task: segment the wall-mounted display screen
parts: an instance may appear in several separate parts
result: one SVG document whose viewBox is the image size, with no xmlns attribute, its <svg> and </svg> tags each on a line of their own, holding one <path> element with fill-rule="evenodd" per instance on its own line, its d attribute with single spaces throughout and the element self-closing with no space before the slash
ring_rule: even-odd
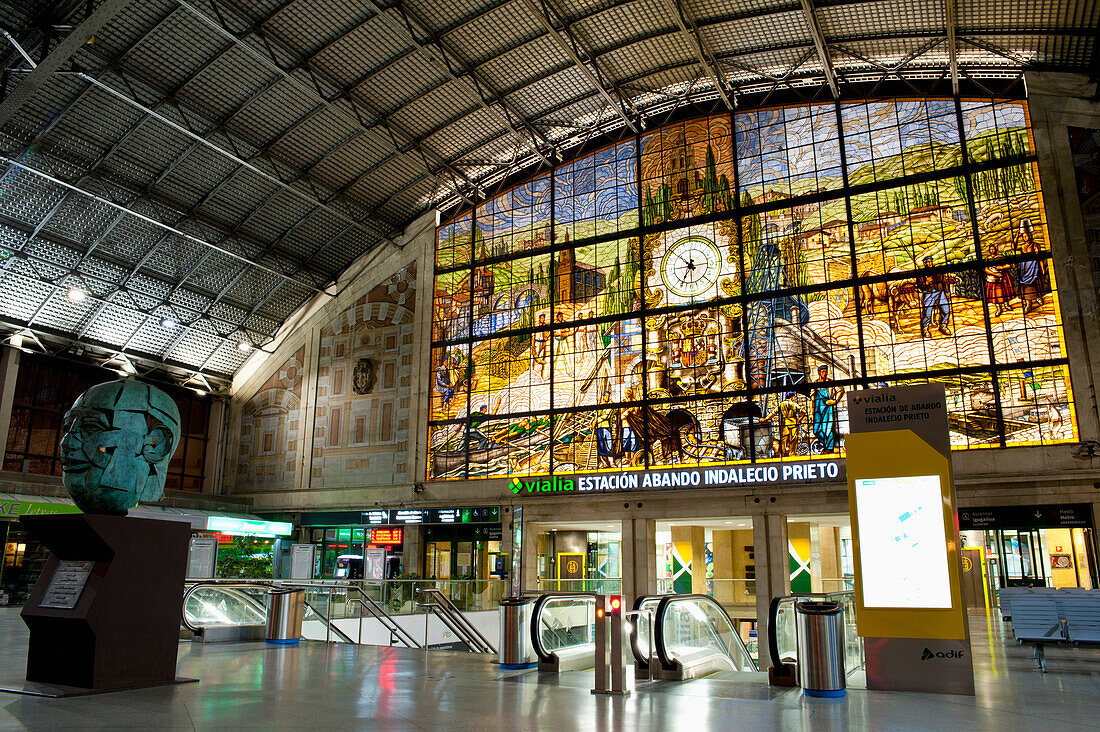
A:
<svg viewBox="0 0 1100 732">
<path fill-rule="evenodd" d="M 856 479 L 855 484 L 861 583 L 864 606 L 870 608 L 910 608 L 935 609 L 952 607 L 946 534 L 943 516 L 943 498 L 939 475 Z"/>
<path fill-rule="evenodd" d="M 438 229 L 432 305 L 427 479 L 456 480 L 724 464 L 842 455 L 847 432 L 846 389 L 937 382 L 946 386 L 952 448 L 1073 442 L 1076 432 L 1058 299 L 1026 102 L 1013 100 L 892 98 L 748 109 L 678 122 L 578 156 L 455 215 Z"/>
<path fill-rule="evenodd" d="M 388 546 L 401 545 L 403 538 L 403 528 L 375 528 L 371 530 L 370 539 L 370 543 L 379 546 Z"/>
</svg>

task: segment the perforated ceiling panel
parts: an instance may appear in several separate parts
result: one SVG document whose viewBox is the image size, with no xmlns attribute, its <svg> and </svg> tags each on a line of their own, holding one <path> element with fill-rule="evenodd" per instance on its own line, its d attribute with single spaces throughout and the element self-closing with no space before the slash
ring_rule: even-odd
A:
<svg viewBox="0 0 1100 732">
<path fill-rule="evenodd" d="M 57 4 L 56 28 L 45 31 L 21 3 L 3 4 L 0 20 L 15 40 L 7 42 L 0 123 L 0 327 L 109 355 L 121 352 L 190 380 L 199 372 L 214 380 L 231 376 L 255 346 L 264 346 L 298 307 L 320 296 L 358 256 L 396 238 L 419 213 L 490 193 L 498 181 L 567 157 L 592 138 L 641 127 L 639 117 L 672 112 L 685 104 L 722 105 L 753 94 L 828 98 L 823 86 L 831 71 L 841 94 L 853 84 L 895 80 L 941 82 L 950 75 L 946 3 L 941 0 L 626 0 L 365 0 L 95 0 Z M 1029 68 L 1085 71 L 1096 66 L 1095 27 L 1100 21 L 1100 0 L 1053 2 L 956 0 L 956 48 L 960 75 L 969 80 L 1012 80 Z M 60 44 L 68 30 L 80 26 L 88 43 Z M 32 74 L 32 67 L 45 64 L 57 73 Z"/>
</svg>

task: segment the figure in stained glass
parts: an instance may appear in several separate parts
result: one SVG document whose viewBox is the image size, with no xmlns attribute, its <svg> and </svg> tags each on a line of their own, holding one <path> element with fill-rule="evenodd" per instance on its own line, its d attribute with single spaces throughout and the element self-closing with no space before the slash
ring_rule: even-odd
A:
<svg viewBox="0 0 1100 732">
<path fill-rule="evenodd" d="M 1011 265 L 994 263 L 985 265 L 984 272 L 985 290 L 987 302 L 995 308 L 994 316 L 1001 316 L 1004 310 L 1013 310 L 1011 302 L 1016 296 L 1015 286 L 1012 278 Z M 990 245 L 987 253 L 990 258 L 998 257 L 999 253 L 995 245 Z"/>
<path fill-rule="evenodd" d="M 796 400 L 796 392 L 790 391 L 785 393 L 782 400 L 764 417 L 763 421 L 779 425 L 778 455 L 782 457 L 788 457 L 796 454 L 799 438 L 799 429 L 806 416 L 805 410 Z"/>
<path fill-rule="evenodd" d="M 813 415 L 812 430 L 814 435 L 821 445 L 821 452 L 828 453 L 834 452 L 838 448 L 839 432 L 837 406 L 844 394 L 844 389 L 838 385 L 829 385 L 828 366 L 823 364 L 818 367 L 818 385 L 813 392 Z"/>
<path fill-rule="evenodd" d="M 951 286 L 957 282 L 959 278 L 943 273 L 927 273 L 916 277 L 916 286 L 921 294 L 921 335 L 925 338 L 929 338 L 933 325 L 937 325 L 939 332 L 946 336 L 952 335 L 951 324 L 952 312 L 950 294 Z M 926 268 L 933 267 L 933 257 L 925 257 L 923 261 Z"/>
<path fill-rule="evenodd" d="M 1019 286 L 1021 298 L 1023 302 L 1023 313 L 1027 314 L 1042 307 L 1044 301 L 1045 281 L 1046 277 L 1044 261 L 1038 257 L 1030 258 L 1020 261 L 1019 272 Z M 1016 240 L 1021 252 L 1032 254 L 1039 251 L 1030 219 L 1023 219 L 1020 225 Z"/>
</svg>

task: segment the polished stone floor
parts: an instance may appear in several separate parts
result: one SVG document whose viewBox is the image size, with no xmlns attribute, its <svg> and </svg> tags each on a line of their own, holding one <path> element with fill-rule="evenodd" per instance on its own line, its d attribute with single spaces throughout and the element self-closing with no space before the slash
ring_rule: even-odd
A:
<svg viewBox="0 0 1100 732">
<path fill-rule="evenodd" d="M 757 677 L 735 681 L 726 674 L 684 683 L 660 682 L 640 686 L 626 699 L 591 695 L 592 672 L 575 672 L 548 679 L 533 672 L 502 672 L 484 656 L 305 642 L 299 647 L 272 647 L 262 643 L 211 645 L 181 643 L 178 673 L 199 678 L 200 683 L 54 700 L 0 693 L 0 729 L 238 729 L 242 728 L 428 730 L 646 730 L 775 729 L 1046 730 L 1100 728 L 1100 649 L 1049 649 L 1049 674 L 1034 671 L 1030 651 L 1005 642 L 999 621 L 972 617 L 977 687 L 976 697 L 876 692 L 853 688 L 840 700 L 809 699 L 794 690 L 769 687 Z M 15 609 L 0 609 L 0 682 L 20 680 L 28 637 Z"/>
</svg>

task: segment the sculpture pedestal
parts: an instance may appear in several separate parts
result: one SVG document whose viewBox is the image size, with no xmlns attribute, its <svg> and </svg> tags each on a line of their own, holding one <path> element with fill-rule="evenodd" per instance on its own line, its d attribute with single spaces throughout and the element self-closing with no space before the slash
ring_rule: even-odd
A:
<svg viewBox="0 0 1100 732">
<path fill-rule="evenodd" d="M 24 516 L 20 520 L 30 535 L 50 549 L 50 556 L 20 615 L 30 629 L 30 637 L 25 688 L 5 690 L 51 697 L 177 682 L 176 665 L 190 526 L 185 522 L 88 514 L 44 516 Z"/>
</svg>

